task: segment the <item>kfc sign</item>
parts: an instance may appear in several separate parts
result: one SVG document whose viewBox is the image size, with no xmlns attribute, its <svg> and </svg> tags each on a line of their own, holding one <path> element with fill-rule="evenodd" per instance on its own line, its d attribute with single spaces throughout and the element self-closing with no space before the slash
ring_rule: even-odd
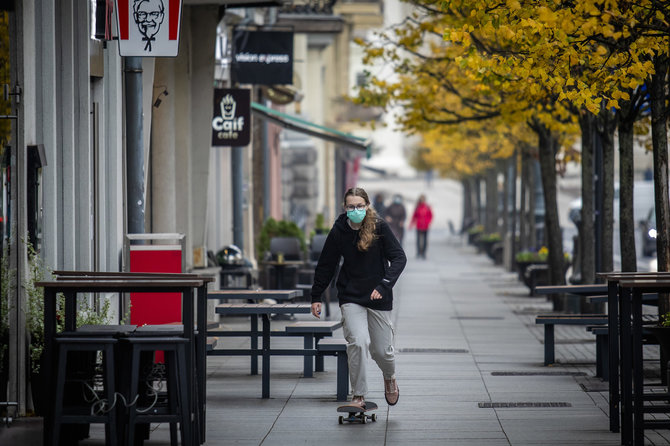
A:
<svg viewBox="0 0 670 446">
<path fill-rule="evenodd" d="M 148 57 L 176 57 L 178 53 L 182 0 L 116 0 L 116 5 L 119 43 L 119 51 L 121 56 Z"/>
</svg>

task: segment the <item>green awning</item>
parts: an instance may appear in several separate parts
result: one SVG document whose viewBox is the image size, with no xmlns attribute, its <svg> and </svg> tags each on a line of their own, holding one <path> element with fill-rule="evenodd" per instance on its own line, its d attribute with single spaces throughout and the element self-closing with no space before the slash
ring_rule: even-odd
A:
<svg viewBox="0 0 670 446">
<path fill-rule="evenodd" d="M 254 114 L 262 119 L 270 121 L 282 127 L 341 145 L 359 150 L 365 151 L 368 158 L 370 157 L 371 142 L 369 140 L 344 132 L 317 124 L 267 107 L 253 101 L 251 107 Z"/>
</svg>

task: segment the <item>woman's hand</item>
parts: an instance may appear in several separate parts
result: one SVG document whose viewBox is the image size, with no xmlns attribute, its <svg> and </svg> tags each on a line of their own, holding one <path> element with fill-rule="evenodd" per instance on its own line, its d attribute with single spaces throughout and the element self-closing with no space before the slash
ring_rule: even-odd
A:
<svg viewBox="0 0 670 446">
<path fill-rule="evenodd" d="M 383 296 L 375 289 L 372 293 L 371 295 L 371 299 L 374 300 L 382 299 Z"/>
<path fill-rule="evenodd" d="M 318 302 L 316 302 L 311 304 L 311 314 L 320 319 L 321 309 L 322 307 L 322 303 Z"/>
</svg>

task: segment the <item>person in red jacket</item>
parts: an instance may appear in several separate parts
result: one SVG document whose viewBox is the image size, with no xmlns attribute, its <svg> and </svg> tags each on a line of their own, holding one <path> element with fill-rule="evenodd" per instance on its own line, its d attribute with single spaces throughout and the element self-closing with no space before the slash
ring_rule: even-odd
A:
<svg viewBox="0 0 670 446">
<path fill-rule="evenodd" d="M 409 225 L 410 229 L 414 226 L 416 226 L 417 232 L 417 257 L 426 259 L 427 239 L 428 230 L 433 217 L 431 208 L 426 202 L 426 197 L 422 194 L 419 198 L 418 203 L 413 214 Z"/>
</svg>

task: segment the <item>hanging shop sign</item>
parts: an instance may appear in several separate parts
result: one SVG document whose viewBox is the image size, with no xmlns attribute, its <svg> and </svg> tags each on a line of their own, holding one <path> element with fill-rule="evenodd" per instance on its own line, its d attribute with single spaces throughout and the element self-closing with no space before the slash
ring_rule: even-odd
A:
<svg viewBox="0 0 670 446">
<path fill-rule="evenodd" d="M 182 4 L 182 0 L 116 0 L 116 6 L 118 30 L 119 51 L 121 56 L 138 57 L 176 57 L 178 52 Z"/>
<path fill-rule="evenodd" d="M 233 83 L 262 85 L 291 84 L 293 79 L 293 32 L 279 31 L 253 31 L 236 29 L 233 34 L 233 51 L 231 69 Z"/>
<path fill-rule="evenodd" d="M 245 146 L 249 144 L 250 140 L 250 129 L 251 125 L 250 112 L 250 89 L 215 89 L 214 94 L 214 110 L 212 124 L 212 146 Z"/>
</svg>

